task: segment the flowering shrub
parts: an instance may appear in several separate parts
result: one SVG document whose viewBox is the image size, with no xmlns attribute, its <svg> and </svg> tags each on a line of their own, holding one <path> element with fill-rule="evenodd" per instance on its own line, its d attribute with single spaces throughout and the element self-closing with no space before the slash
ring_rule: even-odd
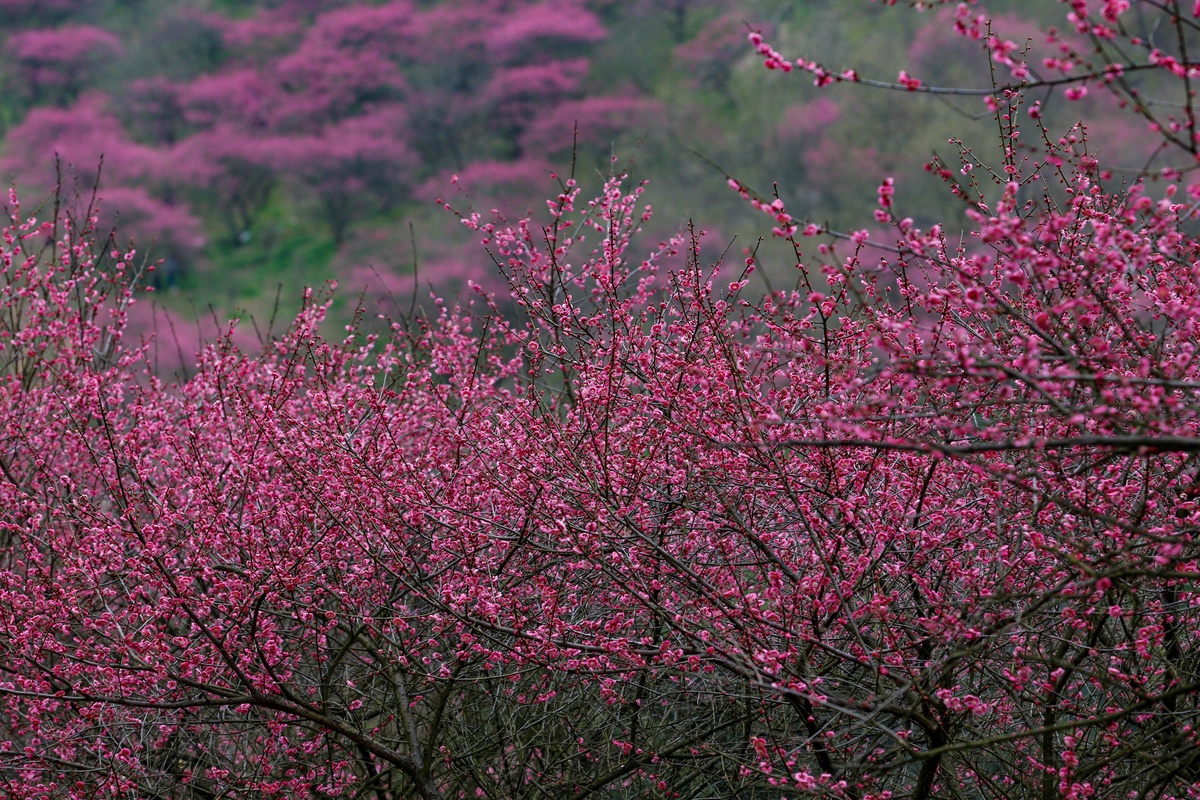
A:
<svg viewBox="0 0 1200 800">
<path fill-rule="evenodd" d="M 39 29 L 23 31 L 10 36 L 3 47 L 15 62 L 18 84 L 33 97 L 45 96 L 63 106 L 73 99 L 86 84 L 97 65 L 121 52 L 120 41 L 109 32 L 92 26 L 68 26 L 56 29 Z"/>
<path fill-rule="evenodd" d="M 751 289 L 758 260 L 704 265 L 689 233 L 635 256 L 635 236 L 649 214 L 639 190 L 614 177 L 586 204 L 571 179 L 547 205 L 543 223 L 463 213 L 506 277 L 515 315 L 482 289 L 387 330 L 331 341 L 318 333 L 327 301 L 312 293 L 290 328 L 252 355 L 225 336 L 202 351 L 196 378 L 171 386 L 145 373 L 145 350 L 120 339 L 131 260 L 101 261 L 84 230 L 11 217 L 0 262 L 0 537 L 0 780 L 11 797 L 231 796 L 548 797 L 1194 797 L 1200 785 L 1197 519 L 1199 252 L 1188 227 L 1197 207 L 1179 178 L 1156 196 L 1142 183 L 1110 189 L 1078 129 L 1024 159 L 1010 146 L 997 166 L 932 167 L 965 200 L 970 226 L 963 234 L 897 217 L 903 193 L 885 179 L 877 215 L 895 234 L 880 252 L 865 231 L 822 241 L 813 260 L 799 251 L 820 229 L 733 181 L 797 250 L 796 288 L 760 294 Z M 1023 93 L 999 89 L 997 120 L 1011 123 Z"/>
</svg>

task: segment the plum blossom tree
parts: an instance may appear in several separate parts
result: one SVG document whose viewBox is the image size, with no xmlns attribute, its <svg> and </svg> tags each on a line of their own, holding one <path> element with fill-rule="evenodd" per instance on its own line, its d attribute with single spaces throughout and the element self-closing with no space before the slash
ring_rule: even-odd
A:
<svg viewBox="0 0 1200 800">
<path fill-rule="evenodd" d="M 281 88 L 258 70 L 250 68 L 237 68 L 199 77 L 181 86 L 174 87 L 178 104 L 183 107 L 182 120 L 198 130 L 204 130 L 223 123 L 261 134 L 272 130 L 280 113 L 278 108 L 283 101 Z"/>
<path fill-rule="evenodd" d="M 351 224 L 373 208 L 389 208 L 401 198 L 411 183 L 411 175 L 417 159 L 402 139 L 407 117 L 401 107 L 389 106 L 376 113 L 357 116 L 329 126 L 318 135 L 283 137 L 270 143 L 276 164 L 300 178 L 318 200 L 322 216 L 330 227 L 335 243 L 342 244 Z"/>
<path fill-rule="evenodd" d="M 488 116 L 488 122 L 506 131 L 510 137 L 516 138 L 526 129 L 538 110 L 555 105 L 577 94 L 590 66 L 587 59 L 577 58 L 522 66 L 498 68 L 481 92 L 491 107 Z"/>
<path fill-rule="evenodd" d="M 171 146 L 190 131 L 190 127 L 185 120 L 183 88 L 171 80 L 160 77 L 140 79 L 131 82 L 120 97 L 120 106 L 124 112 L 123 120 L 133 139 L 154 146 Z"/>
<path fill-rule="evenodd" d="M 193 253 L 205 244 L 205 235 L 199 222 L 183 203 L 160 199 L 141 187 L 131 186 L 111 186 L 101 191 L 103 201 L 97 216 L 99 230 L 115 232 L 118 242 L 125 243 L 131 239 L 156 259 L 168 260 L 177 265 L 189 262 Z"/>
<path fill-rule="evenodd" d="M 105 97 L 89 93 L 67 108 L 35 108 L 7 135 L 5 156 L 0 162 L 0 171 L 44 192 L 67 178 L 86 194 L 102 187 L 108 201 L 104 206 L 104 223 L 110 227 L 120 220 L 121 235 L 137 242 L 145 251 L 153 250 L 161 257 L 172 256 L 179 258 L 192 254 L 203 241 L 200 223 L 173 193 L 163 179 L 163 154 L 154 148 L 131 141 L 119 120 L 105 109 Z"/>
<path fill-rule="evenodd" d="M 520 14 L 503 14 L 503 5 L 497 4 L 497 26 L 491 31 L 486 43 L 489 53 L 503 63 L 520 63 L 550 57 L 566 57 L 585 43 L 602 40 L 606 34 L 600 20 L 581 3 L 574 0 L 557 3 L 545 2 L 527 5 Z"/>
<path fill-rule="evenodd" d="M 994 167 L 963 146 L 960 163 L 930 165 L 965 205 L 963 231 L 904 218 L 892 179 L 879 183 L 876 221 L 890 237 L 822 231 L 734 178 L 731 183 L 795 249 L 796 286 L 763 294 L 750 288 L 762 264 L 752 249 L 731 263 L 704 264 L 690 230 L 637 255 L 634 238 L 650 214 L 640 188 L 614 176 L 591 202 L 568 177 L 540 214 L 516 221 L 467 209 L 458 215 L 498 263 L 516 312 L 480 288 L 386 330 L 330 340 L 319 329 L 329 299 L 312 294 L 290 328 L 249 353 L 228 334 L 204 349 L 195 378 L 170 385 L 146 373 L 146 348 L 122 336 L 134 294 L 135 255 L 92 244 L 92 212 L 37 222 L 12 204 L 0 271 L 0 659 L 0 782 L 11 797 L 591 797 L 1038 798 L 1193 798 L 1200 784 L 1200 553 L 1198 549 L 1200 244 L 1191 232 L 1200 192 L 1176 169 L 1161 184 L 1111 182 L 1077 126 L 1059 134 L 1020 119 L 1027 83 L 988 94 L 1005 138 Z M 1120 21 L 1128 3 L 1072 4 L 1070 21 L 1136 55 Z M 1186 82 L 1193 62 L 1163 50 L 1149 64 Z M 1195 17 L 1175 6 L 1159 22 L 1189 42 Z M 1168 141 L 1191 155 L 1194 131 L 1178 110 Z M 798 67 L 754 33 L 751 43 L 776 70 Z M 1104 80 L 1079 73 L 1057 86 Z M 926 85 L 906 73 L 897 91 Z"/>
<path fill-rule="evenodd" d="M 605 38 L 606 30 L 596 15 L 577 3 L 526 3 L 480 2 L 467 9 L 446 5 L 433 6 L 422 14 L 423 41 L 407 55 L 413 64 L 411 94 L 406 105 L 412 113 L 412 142 L 428 163 L 460 172 L 473 160 L 518 159 L 524 155 L 519 137 L 543 114 L 552 113 L 562 101 L 580 99 L 589 64 L 589 46 Z M 464 142 L 474 142 L 474 153 L 467 153 Z"/>
<path fill-rule="evenodd" d="M 67 109 L 41 108 L 32 110 L 23 122 L 7 134 L 3 170 L 11 176 L 15 175 L 38 186 L 54 186 L 56 159 L 92 170 L 104 156 L 110 177 L 122 182 L 144 179 L 153 173 L 158 154 L 151 148 L 139 145 L 129 140 L 119 120 L 105 109 L 104 96 L 90 95 L 82 98 Z"/>
<path fill-rule="evenodd" d="M 190 136 L 171 149 L 172 159 L 163 177 L 184 187 L 192 187 L 207 196 L 219 198 L 218 209 L 230 240 L 238 242 L 250 231 L 276 185 L 279 168 L 277 154 L 270 139 L 253 137 L 245 129 L 226 124 L 218 124 L 210 129 Z"/>
<path fill-rule="evenodd" d="M 372 106 L 402 97 L 407 83 L 398 63 L 402 55 L 418 47 L 421 34 L 418 14 L 409 2 L 392 2 L 382 6 L 356 5 L 319 15 L 295 51 L 273 62 L 273 73 L 287 97 L 280 120 L 302 129 L 329 121 L 336 122 Z"/>
<path fill-rule="evenodd" d="M 442 204 L 445 197 L 460 201 L 459 193 L 464 193 L 468 204 L 499 208 L 519 200 L 524 187 L 532 183 L 544 183 L 556 172 L 549 161 L 531 158 L 514 161 L 476 162 L 460 172 L 452 172 L 436 175 L 417 189 L 422 198 Z"/>
<path fill-rule="evenodd" d="M 522 134 L 520 140 L 522 148 L 533 152 L 564 153 L 572 143 L 587 145 L 611 152 L 611 144 L 615 136 L 621 132 L 645 130 L 652 120 L 663 111 L 661 104 L 653 100 L 635 97 L 611 96 L 592 96 L 585 99 L 562 102 L 554 109 L 540 116 Z"/>
<path fill-rule="evenodd" d="M 239 54 L 240 59 L 264 60 L 279 55 L 294 46 L 303 29 L 301 22 L 296 16 L 278 8 L 259 7 L 252 16 L 232 19 L 215 13 L 209 17 L 211 23 L 219 32 L 225 47 Z"/>
<path fill-rule="evenodd" d="M 14 34 L 6 40 L 4 50 L 15 66 L 14 86 L 23 93 L 31 104 L 68 106 L 93 79 L 98 68 L 121 54 L 123 49 L 117 37 L 104 29 L 86 25 L 68 25 L 59 28 L 25 30 Z"/>
</svg>

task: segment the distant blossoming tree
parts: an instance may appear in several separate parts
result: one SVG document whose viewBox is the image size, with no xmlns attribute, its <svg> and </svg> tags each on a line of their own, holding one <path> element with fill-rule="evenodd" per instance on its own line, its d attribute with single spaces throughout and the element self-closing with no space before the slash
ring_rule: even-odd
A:
<svg viewBox="0 0 1200 800">
<path fill-rule="evenodd" d="M 5 41 L 4 51 L 15 64 L 15 86 L 32 102 L 63 106 L 69 105 L 94 78 L 93 73 L 103 64 L 121 54 L 123 48 L 113 34 L 94 26 L 69 25 L 60 28 L 24 30 L 14 34 Z"/>
</svg>

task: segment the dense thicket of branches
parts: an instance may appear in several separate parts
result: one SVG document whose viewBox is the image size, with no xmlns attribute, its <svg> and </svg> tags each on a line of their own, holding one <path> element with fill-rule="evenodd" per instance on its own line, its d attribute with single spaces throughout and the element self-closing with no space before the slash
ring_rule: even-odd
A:
<svg viewBox="0 0 1200 800">
<path fill-rule="evenodd" d="M 638 189 L 614 177 L 593 202 L 566 180 L 542 223 L 462 215 L 496 259 L 512 291 L 503 298 L 475 292 L 374 332 L 366 325 L 333 342 L 318 332 L 327 303 L 313 294 L 288 331 L 248 354 L 226 337 L 203 350 L 195 378 L 171 385 L 152 375 L 149 349 L 121 336 L 135 292 L 134 256 L 96 245 L 90 210 L 37 223 L 11 202 L 0 286 L 0 784 L 10 797 L 509 797 L 1186 798 L 1200 790 L 1200 606 L 1197 520 L 1200 255 L 1191 227 L 1199 192 L 1176 170 L 1161 184 L 1110 185 L 1079 127 L 1060 136 L 1016 121 L 1028 91 L 1060 85 L 1123 90 L 1146 115 L 1156 113 L 1126 76 L 1153 67 L 1179 80 L 1183 99 L 1163 131 L 1185 153 L 1196 151 L 1187 50 L 1200 12 L 1140 3 L 1178 38 L 1153 50 L 1119 25 L 1129 3 L 1073 2 L 1072 19 L 1100 54 L 1063 80 L 1025 76 L 1009 45 L 980 36 L 1023 84 L 992 96 L 1005 148 L 991 169 L 965 149 L 958 169 L 932 165 L 968 206 L 966 232 L 895 218 L 892 181 L 880 184 L 878 216 L 894 233 L 878 250 L 865 231 L 822 238 L 814 260 L 800 255 L 808 228 L 780 203 L 732 182 L 796 246 L 797 287 L 764 295 L 751 289 L 757 258 L 705 265 L 689 232 L 638 256 L 630 247 L 647 213 Z M 777 69 L 788 63 L 756 34 L 751 41 Z"/>
</svg>

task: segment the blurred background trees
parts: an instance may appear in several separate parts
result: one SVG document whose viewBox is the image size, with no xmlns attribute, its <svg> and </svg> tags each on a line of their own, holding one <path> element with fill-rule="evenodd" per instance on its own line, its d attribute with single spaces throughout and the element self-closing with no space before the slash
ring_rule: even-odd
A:
<svg viewBox="0 0 1200 800">
<path fill-rule="evenodd" d="M 991 85 L 988 54 L 947 30 L 952 7 L 928 15 L 824 0 L 701 2 L 477 0 L 469 3 L 428 0 L 169 0 L 158 2 L 0 0 L 4 34 L 0 46 L 0 176 L 17 182 L 26 197 L 47 196 L 63 170 L 89 191 L 99 178 L 108 218 L 153 259 L 165 259 L 156 277 L 176 311 L 213 306 L 222 314 L 266 314 L 280 285 L 290 303 L 305 285 L 335 279 L 351 283 L 339 303 L 412 275 L 415 254 L 421 284 L 452 291 L 470 277 L 486 285 L 497 276 L 470 236 L 432 201 L 487 207 L 500 195 L 510 208 L 536 208 L 555 184 L 550 174 L 575 172 L 586 188 L 596 188 L 616 160 L 636 178 L 649 178 L 657 234 L 666 237 L 692 217 L 710 222 L 705 244 L 712 255 L 754 246 L 762 226 L 727 187 L 723 170 L 768 196 L 774 188 L 799 214 L 838 229 L 870 215 L 881 175 L 894 174 L 920 223 L 959 218 L 961 211 L 921 167 L 952 136 L 981 143 L 995 126 L 979 97 L 937 98 L 812 86 L 809 80 L 765 80 L 745 39 L 748 25 L 764 29 L 778 46 L 838 69 L 854 64 L 864 76 L 892 80 L 899 64 L 929 83 L 979 88 Z M 1092 132 L 1112 164 L 1140 168 L 1146 161 L 1141 127 L 1132 115 L 1110 115 L 1112 129 Z M 996 21 L 1004 35 L 1045 50 L 1027 2 Z M 793 257 L 766 244 L 765 275 L 787 280 Z M 1077 110 L 1046 108 L 1069 126 Z"/>
</svg>

